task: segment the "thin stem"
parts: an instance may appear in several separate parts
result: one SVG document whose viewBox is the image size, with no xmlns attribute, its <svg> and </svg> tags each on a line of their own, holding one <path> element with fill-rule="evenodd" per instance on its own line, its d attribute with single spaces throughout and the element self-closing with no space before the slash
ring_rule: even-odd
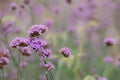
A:
<svg viewBox="0 0 120 80">
<path fill-rule="evenodd" d="M 1 72 L 2 70 L 2 74 L 3 80 L 5 80 L 4 71 L 2 68 Z"/>
<path fill-rule="evenodd" d="M 49 71 L 52 77 L 52 80 L 54 80 L 54 79 L 53 75 L 51 71 Z"/>
<path fill-rule="evenodd" d="M 17 80 L 19 80 L 19 76 L 20 70 L 20 53 L 19 51 L 19 55 L 18 64 L 18 69 Z"/>
<path fill-rule="evenodd" d="M 48 77 L 47 73 L 45 73 L 46 75 L 46 80 L 49 80 Z"/>
</svg>

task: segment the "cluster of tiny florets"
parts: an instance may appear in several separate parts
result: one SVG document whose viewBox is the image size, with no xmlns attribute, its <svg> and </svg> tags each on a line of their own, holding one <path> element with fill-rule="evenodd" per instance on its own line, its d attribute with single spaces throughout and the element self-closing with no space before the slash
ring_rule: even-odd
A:
<svg viewBox="0 0 120 80">
<path fill-rule="evenodd" d="M 1 49 L 0 52 L 0 69 L 1 69 L 6 65 L 9 63 L 9 58 L 10 54 L 8 50 L 6 49 Z"/>
<path fill-rule="evenodd" d="M 44 25 L 34 25 L 29 29 L 28 33 L 30 37 L 36 37 L 47 31 L 48 27 L 47 27 Z"/>
<path fill-rule="evenodd" d="M 69 57 L 71 54 L 71 50 L 69 48 L 65 47 L 59 50 L 61 51 L 58 51 L 64 55 L 64 57 Z"/>
</svg>

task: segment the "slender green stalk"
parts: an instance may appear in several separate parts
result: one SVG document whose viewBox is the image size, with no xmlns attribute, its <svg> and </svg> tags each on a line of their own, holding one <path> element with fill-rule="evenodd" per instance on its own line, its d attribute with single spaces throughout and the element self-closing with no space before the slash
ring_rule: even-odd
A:
<svg viewBox="0 0 120 80">
<path fill-rule="evenodd" d="M 54 79 L 53 75 L 51 71 L 49 71 L 52 77 L 52 80 L 54 80 Z"/>
<path fill-rule="evenodd" d="M 17 76 L 17 80 L 19 80 L 19 76 L 20 70 L 20 53 L 19 51 L 19 55 L 18 64 L 18 71 Z"/>
<path fill-rule="evenodd" d="M 3 80 L 5 80 L 4 71 L 2 68 L 1 73 L 2 71 L 2 76 Z"/>
<path fill-rule="evenodd" d="M 46 75 L 46 80 L 49 80 L 48 77 L 47 73 L 45 73 Z"/>
</svg>

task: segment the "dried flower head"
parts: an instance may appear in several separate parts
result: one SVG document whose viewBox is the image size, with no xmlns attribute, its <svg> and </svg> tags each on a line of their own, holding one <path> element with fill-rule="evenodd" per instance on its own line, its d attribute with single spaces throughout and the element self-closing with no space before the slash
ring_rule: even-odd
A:
<svg viewBox="0 0 120 80">
<path fill-rule="evenodd" d="M 64 57 L 69 57 L 71 54 L 71 50 L 69 48 L 65 47 L 59 50 L 61 51 L 58 51 L 64 55 Z"/>
</svg>

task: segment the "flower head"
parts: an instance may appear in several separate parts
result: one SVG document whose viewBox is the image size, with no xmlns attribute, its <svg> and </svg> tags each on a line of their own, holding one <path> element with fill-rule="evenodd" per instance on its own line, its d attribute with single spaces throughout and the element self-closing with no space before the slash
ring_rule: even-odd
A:
<svg viewBox="0 0 120 80">
<path fill-rule="evenodd" d="M 98 80 L 108 80 L 104 77 L 99 77 Z"/>
<path fill-rule="evenodd" d="M 69 48 L 65 47 L 59 50 L 61 51 L 58 51 L 64 55 L 64 57 L 69 57 L 71 54 L 71 50 Z"/>
<path fill-rule="evenodd" d="M 113 46 L 116 42 L 116 40 L 112 38 L 106 38 L 104 41 L 105 45 L 108 46 Z"/>
<path fill-rule="evenodd" d="M 108 63 L 112 63 L 114 61 L 113 57 L 109 56 L 105 56 L 104 58 L 104 62 Z"/>
<path fill-rule="evenodd" d="M 8 50 L 6 49 L 1 49 L 0 52 L 0 69 L 1 69 L 6 65 L 9 63 L 9 57 L 10 55 Z"/>
<path fill-rule="evenodd" d="M 10 42 L 10 47 L 15 48 L 20 47 L 24 47 L 28 46 L 30 42 L 29 43 L 29 39 L 21 38 L 22 37 L 18 37 L 14 39 Z"/>
<path fill-rule="evenodd" d="M 30 37 L 36 37 L 47 31 L 48 28 L 44 25 L 34 25 L 29 29 L 28 33 Z"/>
<path fill-rule="evenodd" d="M 45 65 L 44 63 L 44 68 L 46 68 L 48 70 L 53 70 L 55 68 L 53 64 L 49 62 L 48 61 Z"/>
</svg>

